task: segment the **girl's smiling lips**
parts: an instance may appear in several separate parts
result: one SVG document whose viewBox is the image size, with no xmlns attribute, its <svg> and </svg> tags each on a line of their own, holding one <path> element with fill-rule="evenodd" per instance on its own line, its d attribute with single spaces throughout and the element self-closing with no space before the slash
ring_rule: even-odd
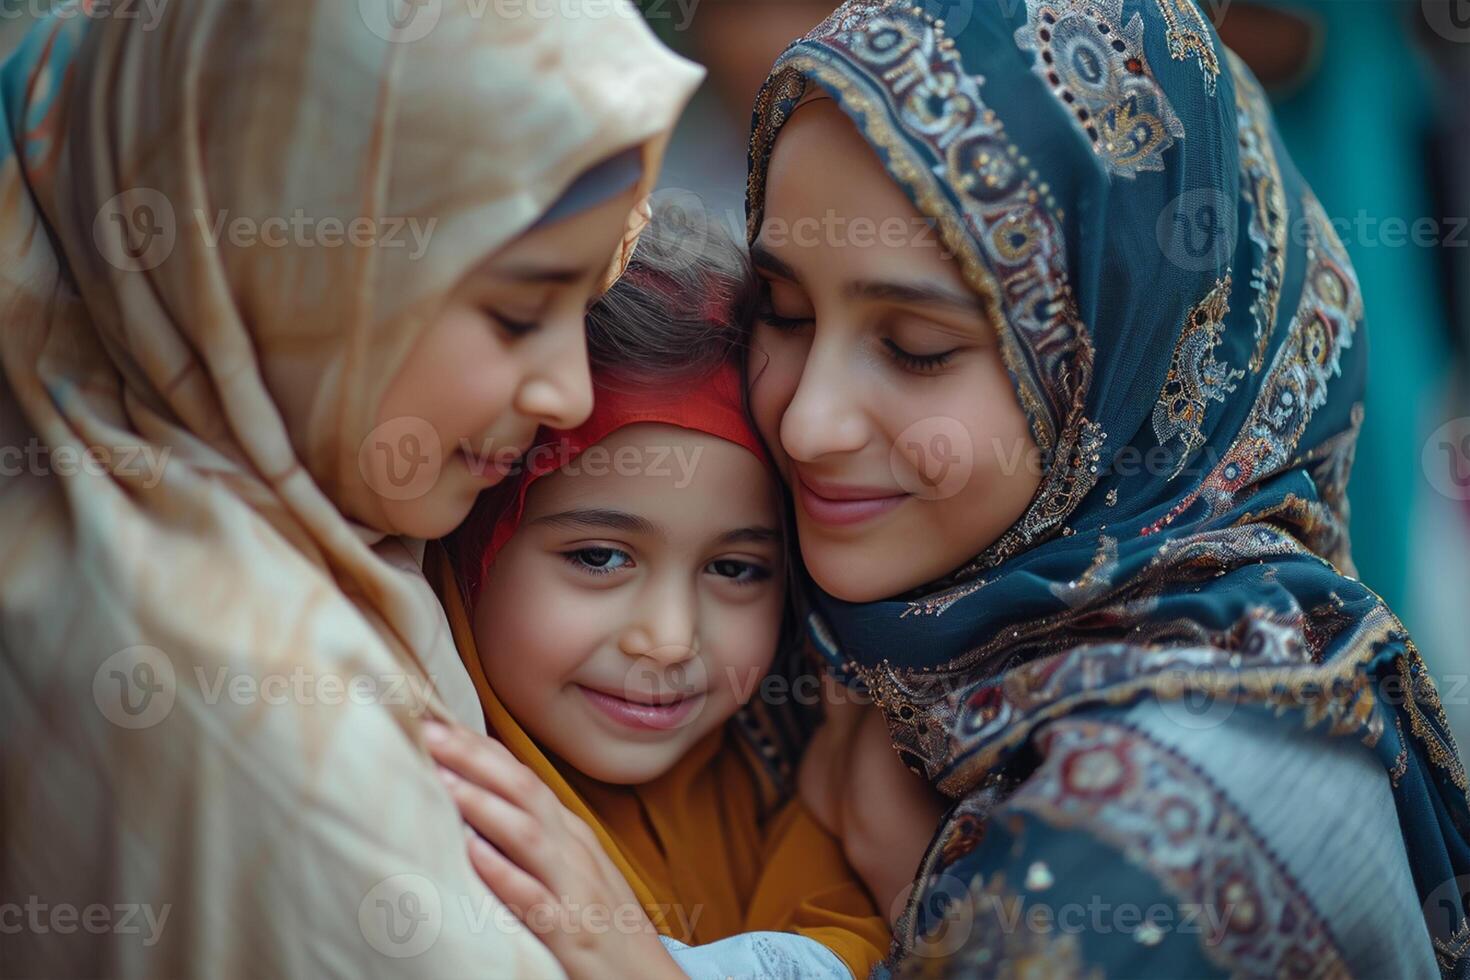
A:
<svg viewBox="0 0 1470 980">
<path fill-rule="evenodd" d="M 591 704 L 612 720 L 626 727 L 646 731 L 665 731 L 680 728 L 703 702 L 705 696 L 703 692 L 676 696 L 676 700 L 663 699 L 659 704 L 649 701 L 639 701 L 597 690 L 579 684 L 575 685 Z"/>
<path fill-rule="evenodd" d="M 796 476 L 796 496 L 803 511 L 816 523 L 831 526 L 847 526 L 860 524 L 892 510 L 910 495 L 902 490 L 896 491 L 889 488 L 865 487 L 826 483 L 809 479 L 798 472 Z"/>
</svg>

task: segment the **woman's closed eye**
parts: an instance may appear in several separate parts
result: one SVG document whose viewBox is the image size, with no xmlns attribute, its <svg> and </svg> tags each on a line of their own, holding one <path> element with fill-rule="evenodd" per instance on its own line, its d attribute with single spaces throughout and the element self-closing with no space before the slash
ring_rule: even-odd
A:
<svg viewBox="0 0 1470 980">
<path fill-rule="evenodd" d="M 918 353 L 907 350 L 890 338 L 884 338 L 882 342 L 890 358 L 900 366 L 908 370 L 920 373 L 935 371 L 946 365 L 961 348 L 956 347 L 933 353 Z"/>
<path fill-rule="evenodd" d="M 762 278 L 760 282 L 760 296 L 757 314 L 760 319 L 777 330 L 792 331 L 811 326 L 814 322 L 813 316 L 808 313 L 803 314 L 795 311 L 789 314 L 777 313 L 771 281 Z"/>
<path fill-rule="evenodd" d="M 586 547 L 578 549 L 562 552 L 562 557 L 573 567 L 592 575 L 607 575 L 623 569 L 635 567 L 633 559 L 627 552 L 620 549 L 608 547 Z"/>
<path fill-rule="evenodd" d="M 518 339 L 534 332 L 541 326 L 536 319 L 518 319 L 486 306 L 483 312 L 511 339 Z"/>
</svg>

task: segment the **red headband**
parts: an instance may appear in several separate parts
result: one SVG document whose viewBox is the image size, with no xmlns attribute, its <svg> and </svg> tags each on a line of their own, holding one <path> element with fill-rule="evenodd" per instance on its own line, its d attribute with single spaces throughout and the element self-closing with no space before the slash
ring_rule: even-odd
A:
<svg viewBox="0 0 1470 980">
<path fill-rule="evenodd" d="M 473 598 L 494 558 L 520 525 L 530 484 L 545 475 L 559 469 L 622 427 L 640 423 L 661 423 L 713 435 L 746 449 L 764 463 L 769 463 L 764 447 L 745 416 L 739 367 L 728 363 L 707 378 L 662 389 L 619 379 L 614 375 L 594 380 L 594 409 L 585 423 L 571 430 L 543 430 L 521 462 L 524 471 L 505 492 L 514 496 L 494 500 L 492 490 L 455 535 L 462 543 L 457 549 L 459 572 Z"/>
</svg>

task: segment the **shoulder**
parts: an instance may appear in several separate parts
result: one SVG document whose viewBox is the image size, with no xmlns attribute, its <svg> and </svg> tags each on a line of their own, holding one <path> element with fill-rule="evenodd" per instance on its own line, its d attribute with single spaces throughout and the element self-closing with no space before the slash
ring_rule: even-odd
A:
<svg viewBox="0 0 1470 980">
<path fill-rule="evenodd" d="M 1035 735 L 1036 768 L 990 813 L 981 839 L 948 847 L 974 851 L 946 866 L 954 888 L 963 887 L 969 906 L 1012 907 L 1048 922 L 1049 948 L 1114 973 L 1260 974 L 1294 963 L 1319 965 L 1325 973 L 1429 976 L 1437 973 L 1387 774 L 1368 749 L 1354 741 L 1305 730 L 1299 721 L 1241 707 L 1215 713 L 1149 700 L 1127 707 L 1078 714 L 1047 724 Z"/>
</svg>

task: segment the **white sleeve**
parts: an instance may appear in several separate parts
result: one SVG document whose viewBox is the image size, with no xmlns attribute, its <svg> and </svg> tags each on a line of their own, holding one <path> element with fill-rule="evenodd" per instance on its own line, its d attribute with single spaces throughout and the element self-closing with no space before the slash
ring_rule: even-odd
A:
<svg viewBox="0 0 1470 980">
<path fill-rule="evenodd" d="M 842 959 L 825 946 L 810 938 L 790 933 L 763 931 L 742 934 L 699 946 L 689 946 L 667 937 L 659 937 L 679 967 L 693 980 L 853 980 L 853 975 Z"/>
</svg>

